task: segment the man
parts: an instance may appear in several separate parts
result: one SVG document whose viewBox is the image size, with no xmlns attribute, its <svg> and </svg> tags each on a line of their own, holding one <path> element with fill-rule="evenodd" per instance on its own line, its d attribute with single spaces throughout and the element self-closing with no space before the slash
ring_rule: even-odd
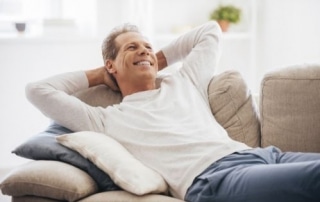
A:
<svg viewBox="0 0 320 202">
<path fill-rule="evenodd" d="M 119 142 L 144 164 L 161 174 L 168 184 L 171 193 L 174 197 L 193 202 L 202 201 L 320 201 L 320 154 L 304 154 L 282 153 L 274 147 L 263 149 L 259 148 L 253 149 L 242 143 L 233 140 L 229 138 L 226 131 L 220 126 L 212 115 L 208 101 L 207 89 L 209 82 L 213 75 L 219 56 L 219 43 L 221 32 L 216 22 L 209 22 L 188 32 L 158 52 L 154 52 L 150 43 L 134 26 L 127 25 L 112 32 L 103 43 L 103 54 L 105 66 L 93 70 L 68 73 L 52 77 L 45 80 L 30 84 L 26 88 L 27 98 L 46 115 L 60 124 L 74 131 L 90 130 L 103 133 L 113 138 Z M 119 104 L 105 108 L 89 106 L 70 95 L 80 90 L 101 84 L 105 84 L 114 89 L 119 89 L 123 96 L 123 101 Z M 163 77 L 160 86 L 156 85 L 157 71 L 178 61 L 182 61 L 182 67 L 177 73 Z"/>
</svg>

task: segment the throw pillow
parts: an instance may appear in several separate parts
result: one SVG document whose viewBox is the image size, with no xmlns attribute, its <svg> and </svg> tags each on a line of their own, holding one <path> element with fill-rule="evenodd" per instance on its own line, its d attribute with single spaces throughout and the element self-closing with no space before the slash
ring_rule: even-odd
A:
<svg viewBox="0 0 320 202">
<path fill-rule="evenodd" d="M 55 123 L 53 123 L 44 131 L 32 137 L 17 147 L 12 152 L 19 156 L 26 158 L 37 160 L 54 160 L 64 162 L 72 165 L 85 171 L 95 180 L 99 187 L 99 189 L 103 191 L 120 190 L 120 189 L 111 179 L 108 175 L 87 159 L 82 156 L 78 153 L 60 144 L 56 141 L 55 137 L 62 134 L 71 133 L 72 131 Z"/>
<path fill-rule="evenodd" d="M 222 73 L 213 77 L 208 87 L 208 91 L 209 101 L 212 113 L 216 119 L 218 123 L 222 125 L 223 128 L 225 128 L 231 138 L 238 141 L 242 142 L 252 147 L 260 146 L 260 123 L 256 104 L 253 99 L 252 95 L 244 80 L 239 72 L 230 70 Z"/>
<path fill-rule="evenodd" d="M 9 173 L 0 184 L 0 187 L 3 194 L 13 196 L 21 196 L 30 195 L 43 197 L 65 201 L 76 201 L 82 198 L 93 194 L 98 191 L 98 187 L 91 177 L 83 171 L 75 167 L 65 163 L 56 161 L 40 161 L 33 161 L 16 168 Z"/>
<path fill-rule="evenodd" d="M 126 150 L 120 143 L 104 134 L 90 131 L 85 131 L 83 132 L 79 132 L 57 136 L 56 138 L 58 142 L 78 152 L 85 157 L 89 159 L 101 169 L 105 172 L 109 174 L 113 181 L 125 190 L 138 195 L 142 195 L 150 193 L 162 193 L 167 191 L 167 185 L 161 175 L 149 168 L 145 166 Z"/>
</svg>

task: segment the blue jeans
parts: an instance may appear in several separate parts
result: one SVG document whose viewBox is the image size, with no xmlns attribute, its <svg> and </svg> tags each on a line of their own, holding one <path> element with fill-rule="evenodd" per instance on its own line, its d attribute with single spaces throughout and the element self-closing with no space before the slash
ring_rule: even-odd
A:
<svg viewBox="0 0 320 202">
<path fill-rule="evenodd" d="M 258 148 L 234 153 L 225 157 L 214 163 L 210 166 L 196 178 L 186 193 L 185 200 L 189 202 L 284 202 L 288 201 L 293 202 L 320 202 L 320 153 L 304 153 L 282 152 L 275 147 L 269 147 L 265 148 Z"/>
</svg>

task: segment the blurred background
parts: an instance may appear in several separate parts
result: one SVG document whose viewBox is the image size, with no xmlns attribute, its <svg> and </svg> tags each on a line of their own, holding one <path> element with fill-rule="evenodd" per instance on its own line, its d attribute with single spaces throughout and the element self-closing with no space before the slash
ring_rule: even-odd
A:
<svg viewBox="0 0 320 202">
<path fill-rule="evenodd" d="M 137 24 L 153 43 L 157 50 L 183 33 L 209 20 L 212 13 L 221 6 L 231 5 L 240 10 L 239 22 L 230 24 L 228 31 L 223 32 L 221 60 L 217 69 L 217 73 L 231 69 L 240 71 L 254 94 L 259 92 L 261 78 L 266 72 L 276 68 L 303 63 L 320 63 L 320 1 L 316 0 L 182 0 L 0 0 L 0 89 L 1 95 L 0 132 L 1 136 L 0 147 L 0 168 L 13 166 L 21 163 L 26 160 L 11 154 L 11 150 L 31 136 L 45 129 L 50 122 L 25 99 L 24 88 L 26 83 L 44 78 L 59 73 L 68 71 L 85 70 L 103 65 L 100 48 L 102 40 L 113 27 L 122 23 L 129 22 Z"/>
</svg>

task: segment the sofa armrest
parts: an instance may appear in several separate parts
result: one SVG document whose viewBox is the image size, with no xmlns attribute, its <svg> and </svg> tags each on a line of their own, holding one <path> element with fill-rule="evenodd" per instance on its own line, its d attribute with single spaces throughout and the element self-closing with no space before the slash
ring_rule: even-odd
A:
<svg viewBox="0 0 320 202">
<path fill-rule="evenodd" d="M 261 143 L 262 147 L 273 145 L 278 147 L 284 151 L 319 152 L 320 152 L 320 64 L 303 64 L 305 65 L 300 65 L 283 68 L 275 70 L 266 74 L 262 80 L 261 86 L 260 99 L 261 138 Z"/>
</svg>

